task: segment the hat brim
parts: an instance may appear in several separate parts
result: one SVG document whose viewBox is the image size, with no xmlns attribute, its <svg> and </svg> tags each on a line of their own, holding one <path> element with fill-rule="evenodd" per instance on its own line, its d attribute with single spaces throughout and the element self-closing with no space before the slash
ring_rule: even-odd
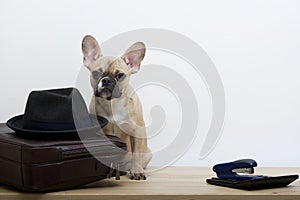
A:
<svg viewBox="0 0 300 200">
<path fill-rule="evenodd" d="M 64 130 L 39 130 L 27 129 L 23 128 L 23 119 L 24 115 L 20 115 L 13 117 L 7 121 L 6 125 L 11 129 L 15 131 L 16 133 L 17 134 L 29 136 L 34 137 L 41 137 L 45 136 L 50 137 L 68 137 L 72 138 L 75 137 L 79 138 L 79 134 L 96 133 L 100 130 L 99 129 L 107 125 L 108 121 L 107 119 L 103 117 L 90 114 L 90 118 L 92 119 L 96 119 L 98 123 L 97 124 L 93 124 L 91 127 L 87 127 L 78 129 Z"/>
</svg>

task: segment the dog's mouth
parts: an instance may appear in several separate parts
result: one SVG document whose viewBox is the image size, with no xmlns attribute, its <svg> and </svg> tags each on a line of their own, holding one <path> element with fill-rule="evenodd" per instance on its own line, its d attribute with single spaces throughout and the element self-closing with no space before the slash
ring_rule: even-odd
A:
<svg viewBox="0 0 300 200">
<path fill-rule="evenodd" d="M 101 87 L 101 88 L 95 90 L 95 95 L 96 97 L 100 97 L 105 99 L 107 100 L 111 100 L 112 96 L 112 92 L 113 93 L 111 89 L 105 87 Z"/>
<path fill-rule="evenodd" d="M 117 98 L 121 97 L 122 93 L 116 80 L 111 76 L 103 76 L 98 82 L 98 83 L 95 89 L 95 96 L 103 98 L 107 100 L 111 100 L 113 98 Z"/>
<path fill-rule="evenodd" d="M 99 89 L 95 89 L 95 96 L 98 97 L 103 98 L 107 100 L 110 100 L 114 98 L 120 98 L 122 94 L 122 93 L 119 89 L 118 87 L 113 88 L 105 87 L 100 87 Z"/>
</svg>

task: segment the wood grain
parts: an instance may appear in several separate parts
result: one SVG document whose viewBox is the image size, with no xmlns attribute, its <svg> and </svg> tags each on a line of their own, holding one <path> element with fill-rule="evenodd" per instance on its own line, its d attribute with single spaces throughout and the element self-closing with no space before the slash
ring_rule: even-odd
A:
<svg viewBox="0 0 300 200">
<path fill-rule="evenodd" d="M 44 193 L 28 193 L 5 186 L 0 186 L 0 200 L 47 200 L 100 200 L 104 199 L 115 200 L 119 199 L 124 200 L 147 199 L 151 200 L 160 199 L 179 199 L 183 200 L 196 199 L 204 199 L 211 200 L 218 199 L 227 200 L 232 199 L 253 200 L 262 199 L 266 200 L 270 199 L 275 200 L 277 199 L 300 200 L 300 185 L 299 180 L 287 187 L 282 188 L 254 191 L 245 191 L 215 186 L 207 184 L 205 180 L 215 175 L 210 168 L 190 167 L 169 167 L 162 170 L 153 172 L 149 174 L 146 181 L 135 181 L 129 180 L 127 176 L 123 176 L 119 182 L 113 179 L 101 181 L 87 185 L 77 189 L 58 192 Z M 277 175 L 300 174 L 300 169 L 292 168 L 258 168 L 257 173 L 267 175 Z"/>
</svg>

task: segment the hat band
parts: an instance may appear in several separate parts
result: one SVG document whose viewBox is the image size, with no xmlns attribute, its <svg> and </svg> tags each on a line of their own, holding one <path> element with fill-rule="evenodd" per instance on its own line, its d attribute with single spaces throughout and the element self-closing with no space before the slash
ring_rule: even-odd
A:
<svg viewBox="0 0 300 200">
<path fill-rule="evenodd" d="M 34 130 L 54 131 L 61 131 L 72 130 L 76 130 L 76 128 L 79 128 L 90 127 L 91 125 L 90 117 L 79 121 L 77 122 L 76 120 L 76 125 L 73 121 L 73 123 L 58 123 L 46 122 L 42 122 L 31 120 L 24 118 L 23 121 L 23 128 Z"/>
</svg>

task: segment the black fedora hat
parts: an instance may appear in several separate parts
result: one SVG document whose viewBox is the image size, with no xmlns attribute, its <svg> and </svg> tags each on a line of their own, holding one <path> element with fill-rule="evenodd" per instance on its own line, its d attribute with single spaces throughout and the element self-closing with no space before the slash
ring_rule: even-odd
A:
<svg viewBox="0 0 300 200">
<path fill-rule="evenodd" d="M 32 91 L 28 97 L 24 114 L 16 116 L 8 120 L 6 124 L 18 134 L 25 134 L 33 137 L 38 136 L 49 136 L 53 137 L 57 136 L 62 137 L 68 136 L 73 137 L 78 137 L 78 133 L 95 133 L 99 131 L 99 129 L 106 125 L 108 122 L 105 118 L 89 114 L 84 100 L 79 91 L 75 88 L 63 88 L 61 89 L 57 89 L 36 91 Z"/>
</svg>

